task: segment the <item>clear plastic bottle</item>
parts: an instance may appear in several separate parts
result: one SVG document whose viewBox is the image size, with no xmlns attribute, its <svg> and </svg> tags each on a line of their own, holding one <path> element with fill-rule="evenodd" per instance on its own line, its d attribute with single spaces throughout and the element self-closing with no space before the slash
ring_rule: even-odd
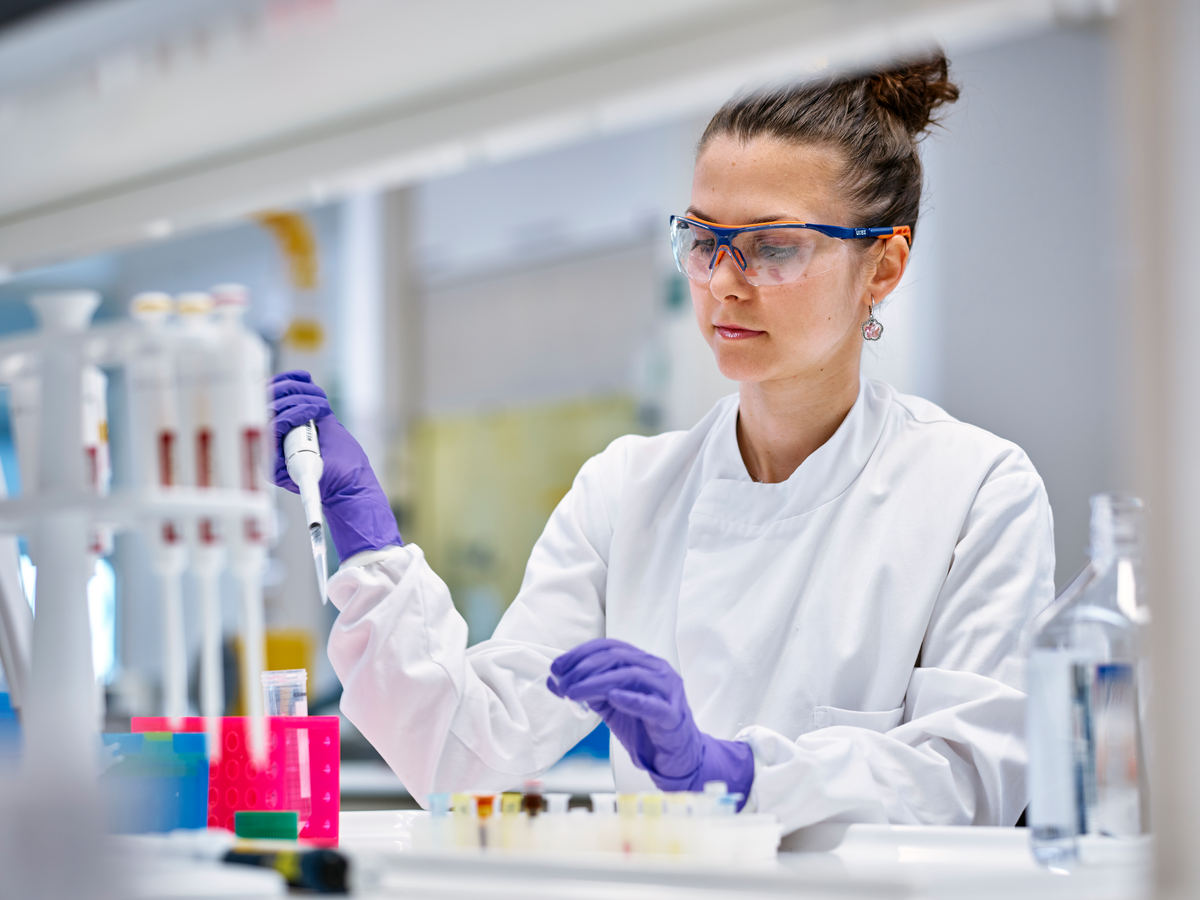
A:
<svg viewBox="0 0 1200 900">
<path fill-rule="evenodd" d="M 1080 858 L 1080 839 L 1098 844 L 1101 855 L 1106 839 L 1134 838 L 1148 829 L 1146 785 L 1142 747 L 1143 703 L 1139 693 L 1139 626 L 1147 616 L 1140 597 L 1144 510 L 1138 498 L 1103 493 L 1092 498 L 1090 563 L 1027 630 L 1027 723 L 1029 803 L 1027 817 L 1033 854 L 1038 861 L 1051 867 L 1067 867 Z"/>
</svg>

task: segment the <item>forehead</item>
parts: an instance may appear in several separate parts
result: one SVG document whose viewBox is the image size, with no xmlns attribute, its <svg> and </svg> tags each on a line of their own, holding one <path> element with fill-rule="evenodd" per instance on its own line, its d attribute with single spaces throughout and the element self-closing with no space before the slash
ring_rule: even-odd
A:
<svg viewBox="0 0 1200 900">
<path fill-rule="evenodd" d="M 719 224 L 737 225 L 759 220 L 766 216 L 829 224 L 843 224 L 837 184 L 840 168 L 838 157 L 832 150 L 817 145 L 798 145 L 767 137 L 759 137 L 745 143 L 732 137 L 719 137 L 711 141 L 700 154 L 695 165 L 691 205 Z"/>
</svg>

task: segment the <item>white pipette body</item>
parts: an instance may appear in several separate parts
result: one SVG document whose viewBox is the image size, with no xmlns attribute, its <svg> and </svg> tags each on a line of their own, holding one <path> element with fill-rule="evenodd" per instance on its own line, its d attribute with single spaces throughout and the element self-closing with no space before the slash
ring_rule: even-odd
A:
<svg viewBox="0 0 1200 900">
<path fill-rule="evenodd" d="M 312 545 L 320 595 L 323 604 L 328 602 L 326 587 L 327 575 L 327 560 L 319 482 L 323 472 L 323 460 L 321 456 L 316 424 L 314 420 L 310 420 L 302 425 L 292 429 L 283 439 L 283 452 L 288 473 L 299 489 Z"/>
</svg>

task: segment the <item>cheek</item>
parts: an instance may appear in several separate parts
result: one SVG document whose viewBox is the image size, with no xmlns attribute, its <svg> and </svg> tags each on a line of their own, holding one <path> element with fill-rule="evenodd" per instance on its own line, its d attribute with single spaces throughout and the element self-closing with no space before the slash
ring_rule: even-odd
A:
<svg viewBox="0 0 1200 900">
<path fill-rule="evenodd" d="M 772 297 L 763 298 L 772 318 L 783 330 L 809 332 L 839 327 L 841 320 L 845 318 L 848 307 L 836 285 L 812 283 L 798 286 Z"/>
<path fill-rule="evenodd" d="M 688 283 L 693 310 L 702 332 L 707 332 L 711 321 L 710 311 L 715 301 L 711 293 L 706 285 L 699 285 L 689 280 Z"/>
</svg>

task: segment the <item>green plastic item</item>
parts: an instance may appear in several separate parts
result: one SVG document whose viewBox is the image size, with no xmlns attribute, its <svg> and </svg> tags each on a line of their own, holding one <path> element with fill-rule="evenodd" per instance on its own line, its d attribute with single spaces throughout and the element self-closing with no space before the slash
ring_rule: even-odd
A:
<svg viewBox="0 0 1200 900">
<path fill-rule="evenodd" d="M 235 815 L 235 834 L 242 838 L 297 840 L 299 830 L 298 813 L 294 811 L 237 811 Z"/>
</svg>

